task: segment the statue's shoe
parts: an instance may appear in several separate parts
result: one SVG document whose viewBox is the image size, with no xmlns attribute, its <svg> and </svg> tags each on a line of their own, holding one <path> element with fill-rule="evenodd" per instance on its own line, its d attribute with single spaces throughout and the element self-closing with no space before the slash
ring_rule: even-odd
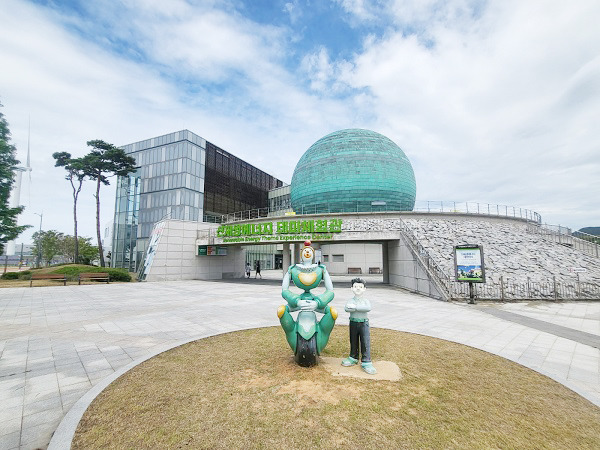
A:
<svg viewBox="0 0 600 450">
<path fill-rule="evenodd" d="M 371 375 L 373 375 L 377 373 L 377 371 L 371 362 L 367 362 L 361 364 L 363 371 Z"/>
<path fill-rule="evenodd" d="M 342 361 L 341 365 L 346 367 L 356 365 L 358 362 L 358 360 L 349 356 L 343 360 Z"/>
</svg>

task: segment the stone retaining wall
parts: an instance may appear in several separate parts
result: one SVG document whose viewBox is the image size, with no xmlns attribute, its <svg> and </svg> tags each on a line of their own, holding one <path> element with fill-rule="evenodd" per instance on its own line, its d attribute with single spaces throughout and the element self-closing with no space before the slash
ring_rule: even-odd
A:
<svg viewBox="0 0 600 450">
<path fill-rule="evenodd" d="M 600 259 L 564 245 L 545 239 L 540 235 L 527 230 L 527 225 L 524 221 L 468 217 L 470 218 L 431 218 L 405 218 L 404 222 L 432 258 L 450 277 L 454 279 L 454 246 L 462 244 L 483 244 L 487 284 L 508 286 L 512 283 L 528 283 L 532 287 L 553 284 L 574 286 L 575 291 L 579 285 L 591 295 L 588 284 L 600 286 Z M 562 297 L 552 292 L 553 287 L 549 286 L 546 293 L 534 292 L 530 293 L 529 297 Z M 579 274 L 579 284 L 576 274 L 569 270 L 574 267 L 583 268 L 587 271 Z M 540 287 L 536 287 L 537 291 L 544 290 Z"/>
</svg>

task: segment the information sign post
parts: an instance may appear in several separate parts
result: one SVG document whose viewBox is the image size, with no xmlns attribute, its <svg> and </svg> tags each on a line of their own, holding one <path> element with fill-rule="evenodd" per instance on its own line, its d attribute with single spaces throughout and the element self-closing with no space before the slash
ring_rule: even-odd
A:
<svg viewBox="0 0 600 450">
<path fill-rule="evenodd" d="M 454 249 L 455 270 L 456 282 L 469 282 L 469 304 L 475 304 L 475 292 L 474 283 L 485 283 L 485 269 L 483 251 L 483 246 L 476 244 L 456 245 Z"/>
</svg>

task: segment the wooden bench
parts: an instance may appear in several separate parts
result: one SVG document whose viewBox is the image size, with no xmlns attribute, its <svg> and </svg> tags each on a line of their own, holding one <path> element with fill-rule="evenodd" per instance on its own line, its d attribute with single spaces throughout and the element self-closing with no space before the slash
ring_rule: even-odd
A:
<svg viewBox="0 0 600 450">
<path fill-rule="evenodd" d="M 362 270 L 359 266 L 359 268 L 353 268 L 349 267 L 348 270 L 348 274 L 362 274 Z"/>
<path fill-rule="evenodd" d="M 106 281 L 107 285 L 109 282 L 109 275 L 108 273 L 98 272 L 93 272 L 91 273 L 80 273 L 78 277 L 79 285 L 80 285 L 82 280 L 101 281 Z"/>
<path fill-rule="evenodd" d="M 66 287 L 66 282 L 67 280 L 66 275 L 62 274 L 32 274 L 31 276 L 30 283 L 30 287 L 32 287 L 32 284 L 34 280 L 47 280 L 62 281 Z"/>
</svg>

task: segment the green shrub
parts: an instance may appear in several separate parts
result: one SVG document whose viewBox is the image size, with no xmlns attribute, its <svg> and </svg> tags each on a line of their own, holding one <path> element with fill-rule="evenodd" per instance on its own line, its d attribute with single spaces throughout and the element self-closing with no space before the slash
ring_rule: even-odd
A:
<svg viewBox="0 0 600 450">
<path fill-rule="evenodd" d="M 19 273 L 17 272 L 5 272 L 7 273 L 3 273 L 0 278 L 4 279 L 5 280 L 17 280 L 19 277 Z"/>
<path fill-rule="evenodd" d="M 117 281 L 130 282 L 132 279 L 130 274 L 124 269 L 122 269 L 110 268 L 105 271 L 109 273 L 110 281 Z"/>
</svg>

